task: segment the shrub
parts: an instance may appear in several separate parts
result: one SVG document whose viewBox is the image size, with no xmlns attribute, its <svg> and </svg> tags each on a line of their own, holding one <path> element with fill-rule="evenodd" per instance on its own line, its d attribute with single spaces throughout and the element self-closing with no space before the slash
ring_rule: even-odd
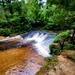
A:
<svg viewBox="0 0 75 75">
<path fill-rule="evenodd" d="M 67 50 L 72 50 L 73 49 L 73 45 L 68 43 L 65 43 L 64 45 L 64 49 Z"/>
<path fill-rule="evenodd" d="M 0 28 L 5 28 L 9 25 L 6 24 L 8 24 L 6 20 L 2 20 L 1 22 L 0 20 Z"/>
<path fill-rule="evenodd" d="M 52 43 L 49 47 L 51 52 L 51 54 L 59 55 L 61 51 L 59 44 L 56 48 L 55 48 L 53 44 Z"/>
<path fill-rule="evenodd" d="M 63 32 L 57 35 L 54 41 L 56 43 L 57 41 L 58 43 L 60 39 L 63 38 L 68 38 L 70 35 L 70 31 L 68 30 L 65 32 Z"/>
<path fill-rule="evenodd" d="M 1 28 L 0 31 L 0 35 L 2 35 L 7 36 L 11 34 L 9 33 L 11 33 L 9 29 L 6 28 L 4 29 Z"/>
</svg>

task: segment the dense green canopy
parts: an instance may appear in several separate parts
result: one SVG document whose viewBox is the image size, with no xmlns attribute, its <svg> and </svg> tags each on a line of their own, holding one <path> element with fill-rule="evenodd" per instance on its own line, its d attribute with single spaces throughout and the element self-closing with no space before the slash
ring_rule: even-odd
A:
<svg viewBox="0 0 75 75">
<path fill-rule="evenodd" d="M 45 3 L 41 0 L 25 0 L 27 1 L 23 0 L 0 0 L 0 35 L 4 33 L 4 34 L 9 35 L 11 33 L 16 33 L 23 32 L 31 30 L 39 29 L 54 30 L 62 30 L 71 29 L 75 29 L 75 0 L 46 0 L 48 1 L 44 4 Z"/>
</svg>

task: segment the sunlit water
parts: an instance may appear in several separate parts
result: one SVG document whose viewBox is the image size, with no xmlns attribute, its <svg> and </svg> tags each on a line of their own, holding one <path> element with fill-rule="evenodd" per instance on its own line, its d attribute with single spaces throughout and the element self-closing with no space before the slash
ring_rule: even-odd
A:
<svg viewBox="0 0 75 75">
<path fill-rule="evenodd" d="M 35 75 L 35 74 L 42 66 L 45 62 L 44 57 L 52 56 L 50 54 L 49 46 L 51 42 L 52 44 L 53 39 L 54 41 L 55 35 L 47 33 L 48 32 L 40 31 L 31 31 L 20 35 L 19 35 L 12 37 L 8 37 L 2 40 L 0 40 L 0 51 L 1 49 L 0 54 L 0 74 L 3 75 Z"/>
</svg>

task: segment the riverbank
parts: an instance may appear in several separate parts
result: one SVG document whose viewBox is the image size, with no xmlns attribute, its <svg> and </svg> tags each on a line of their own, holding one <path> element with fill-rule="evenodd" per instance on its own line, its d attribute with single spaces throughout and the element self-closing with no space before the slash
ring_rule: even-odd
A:
<svg viewBox="0 0 75 75">
<path fill-rule="evenodd" d="M 55 56 L 55 57 L 51 59 L 56 61 L 48 61 L 45 65 L 48 65 L 45 67 L 44 65 L 40 70 L 36 75 L 75 75 L 75 51 L 73 50 L 64 50 L 59 56 Z M 50 64 L 50 62 L 53 62 L 53 64 Z M 52 65 L 55 64 L 54 66 Z M 53 67 L 52 68 L 52 66 L 53 66 Z"/>
</svg>

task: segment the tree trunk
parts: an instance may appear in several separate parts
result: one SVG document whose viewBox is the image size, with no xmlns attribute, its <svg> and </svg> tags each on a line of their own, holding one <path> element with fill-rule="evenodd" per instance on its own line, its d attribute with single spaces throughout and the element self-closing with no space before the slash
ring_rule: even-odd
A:
<svg viewBox="0 0 75 75">
<path fill-rule="evenodd" d="M 9 9 L 11 16 L 13 14 L 13 10 L 11 4 L 11 0 L 8 0 L 7 2 L 9 5 Z"/>
<path fill-rule="evenodd" d="M 75 40 L 74 42 L 75 38 L 74 40 L 75 36 L 74 38 L 75 33 L 75 29 L 74 28 L 71 39 L 71 42 L 74 46 L 74 44 Z"/>
<path fill-rule="evenodd" d="M 65 39 L 63 38 L 61 38 L 59 42 L 59 43 L 61 50 L 63 50 Z"/>
</svg>

